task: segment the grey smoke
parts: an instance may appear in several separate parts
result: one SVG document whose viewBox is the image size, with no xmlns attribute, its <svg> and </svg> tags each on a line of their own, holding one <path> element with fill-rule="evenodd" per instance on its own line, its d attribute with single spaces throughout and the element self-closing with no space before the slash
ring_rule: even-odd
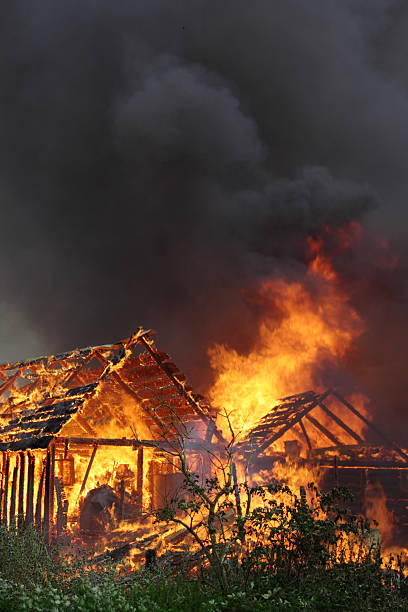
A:
<svg viewBox="0 0 408 612">
<path fill-rule="evenodd" d="M 0 90 L 1 303 L 22 322 L 18 334 L 10 333 L 0 348 L 1 359 L 65 350 L 75 346 L 113 341 L 140 325 L 157 328 L 159 345 L 170 352 L 199 387 L 208 379 L 205 351 L 215 340 L 228 342 L 243 350 L 249 347 L 257 320 L 240 291 L 268 274 L 303 274 L 305 236 L 319 232 L 326 225 L 341 226 L 351 220 L 360 220 L 369 236 L 381 232 L 401 247 L 405 238 L 408 140 L 408 76 L 405 59 L 408 6 L 402 1 L 314 0 L 302 4 L 293 0 L 140 2 L 26 2 L 19 0 L 4 4 L 0 21 Z M 353 290 L 353 298 L 371 327 L 387 326 L 380 312 L 395 313 L 403 328 L 404 294 L 404 251 L 398 274 L 374 270 L 375 248 L 368 238 L 363 248 L 353 254 L 353 261 L 339 259 L 338 265 Z M 376 379 L 387 356 L 403 354 L 404 331 L 396 324 L 389 341 L 382 340 L 378 363 L 373 356 L 374 334 L 365 338 L 361 356 L 352 366 L 367 384 Z M 369 360 L 374 375 L 362 372 L 361 363 Z M 390 399 L 379 383 L 370 388 Z M 401 407 L 396 398 L 389 400 L 395 414 Z M 361 277 L 367 282 L 364 296 L 358 291 Z M 402 394 L 404 384 L 398 376 L 394 386 Z"/>
</svg>

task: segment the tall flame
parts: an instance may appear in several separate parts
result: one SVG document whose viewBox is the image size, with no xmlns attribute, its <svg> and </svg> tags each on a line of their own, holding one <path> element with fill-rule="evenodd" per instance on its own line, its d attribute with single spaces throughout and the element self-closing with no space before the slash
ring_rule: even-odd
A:
<svg viewBox="0 0 408 612">
<path fill-rule="evenodd" d="M 252 349 L 248 354 L 241 354 L 224 344 L 217 344 L 209 350 L 210 363 L 215 373 L 215 382 L 208 393 L 213 405 L 228 412 L 232 425 L 236 432 L 251 428 L 255 422 L 271 409 L 279 398 L 309 389 L 319 390 L 323 387 L 323 370 L 340 364 L 364 329 L 363 323 L 340 284 L 329 259 L 323 254 L 321 238 L 308 239 L 309 265 L 303 281 L 293 281 L 276 278 L 263 281 L 258 286 L 254 300 L 262 315 Z"/>
</svg>

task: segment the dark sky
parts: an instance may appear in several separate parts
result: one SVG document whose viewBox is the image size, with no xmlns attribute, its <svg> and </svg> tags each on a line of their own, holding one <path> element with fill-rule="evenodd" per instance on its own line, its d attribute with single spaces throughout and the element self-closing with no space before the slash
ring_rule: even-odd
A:
<svg viewBox="0 0 408 612">
<path fill-rule="evenodd" d="M 205 350 L 217 339 L 245 349 L 255 331 L 256 319 L 240 291 L 265 275 L 303 275 L 305 238 L 328 224 L 336 228 L 354 219 L 363 224 L 366 240 L 347 260 L 336 262 L 369 329 L 350 367 L 389 405 L 393 415 L 405 413 L 400 397 L 405 388 L 406 306 L 406 257 L 408 126 L 408 5 L 405 0 L 251 0 L 102 1 L 3 1 L 0 11 L 0 174 L 1 224 L 0 360 L 7 360 L 117 340 L 141 325 L 157 329 L 159 346 L 165 347 L 198 385 L 205 377 Z M 386 237 L 400 254 L 400 265 L 393 272 L 375 267 L 377 236 Z"/>
</svg>

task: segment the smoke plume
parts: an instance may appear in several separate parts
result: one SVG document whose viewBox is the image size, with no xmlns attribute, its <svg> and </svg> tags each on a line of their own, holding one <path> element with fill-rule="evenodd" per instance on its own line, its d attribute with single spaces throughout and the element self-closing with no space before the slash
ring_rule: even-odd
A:
<svg viewBox="0 0 408 612">
<path fill-rule="evenodd" d="M 385 421 L 403 414 L 406 331 L 405 244 L 408 138 L 408 75 L 406 64 L 408 5 L 403 1 L 317 0 L 301 3 L 291 0 L 219 1 L 209 0 L 94 2 L 16 0 L 3 7 L 0 31 L 0 57 L 1 335 L 0 358 L 6 360 L 117 340 L 141 325 L 158 329 L 159 345 L 170 352 L 198 387 L 207 381 L 206 349 L 216 341 L 229 343 L 242 351 L 249 347 L 257 319 L 241 292 L 259 278 L 279 274 L 293 278 L 305 272 L 305 237 L 318 234 L 325 226 L 340 227 L 355 219 L 362 224 L 366 238 L 352 254 L 335 261 L 368 328 L 350 366 L 387 407 L 381 412 Z M 379 265 L 375 236 L 387 237 L 401 261 L 394 269 Z"/>
</svg>

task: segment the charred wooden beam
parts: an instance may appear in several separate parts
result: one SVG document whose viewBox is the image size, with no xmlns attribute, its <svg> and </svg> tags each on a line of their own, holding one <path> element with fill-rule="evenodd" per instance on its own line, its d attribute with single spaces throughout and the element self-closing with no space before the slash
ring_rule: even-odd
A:
<svg viewBox="0 0 408 612">
<path fill-rule="evenodd" d="M 204 413 L 199 404 L 185 388 L 183 384 L 179 382 L 166 365 L 152 348 L 151 346 L 144 336 L 140 336 L 140 342 L 162 369 L 173 383 L 181 395 L 183 395 L 188 402 L 207 425 L 213 423 L 214 428 L 213 433 L 221 443 L 225 443 L 225 438 L 216 426 L 212 418 Z"/>
<path fill-rule="evenodd" d="M 374 425 L 367 419 L 350 403 L 346 400 L 337 392 L 334 389 L 332 392 L 334 396 L 348 408 L 352 412 L 357 416 L 369 427 L 380 437 L 389 445 L 394 448 L 403 459 L 408 463 L 408 455 L 404 452 L 391 440 L 387 437 Z"/>
<path fill-rule="evenodd" d="M 137 480 L 136 487 L 138 506 L 139 511 L 142 512 L 143 504 L 143 468 L 144 452 L 143 447 L 140 447 L 137 452 L 138 452 L 137 461 Z"/>
<path fill-rule="evenodd" d="M 355 432 L 345 423 L 344 423 L 342 419 L 336 415 L 322 402 L 319 405 L 326 413 L 329 416 L 341 427 L 355 440 L 359 443 L 363 443 L 363 439 Z"/>
<path fill-rule="evenodd" d="M 312 452 L 312 447 L 310 439 L 308 435 L 302 419 L 299 422 L 303 435 L 304 436 L 310 452 L 311 450 Z"/>
<path fill-rule="evenodd" d="M 135 449 L 145 447 L 150 448 L 154 448 L 158 450 L 164 450 L 168 448 L 173 448 L 177 441 L 176 439 L 172 440 L 161 440 L 157 441 L 153 440 L 143 440 L 120 438 L 122 439 L 96 438 L 70 437 L 68 438 L 63 437 L 55 438 L 56 444 L 65 444 L 67 440 L 70 444 L 81 445 L 88 449 L 96 444 L 100 447 L 104 445 L 109 446 L 125 447 L 130 446 Z M 204 451 L 211 449 L 215 451 L 221 447 L 218 445 L 212 444 L 208 444 L 202 441 L 198 440 L 189 442 L 189 448 L 193 450 Z"/>
<path fill-rule="evenodd" d="M 341 446 L 341 442 L 324 426 L 320 423 L 313 417 L 309 414 L 305 417 L 318 429 L 329 439 L 337 446 Z"/>
<path fill-rule="evenodd" d="M 28 453 L 28 468 L 27 487 L 26 510 L 26 514 L 25 525 L 27 526 L 33 524 L 34 498 L 34 485 L 35 463 L 35 457 L 30 453 Z"/>
<path fill-rule="evenodd" d="M 10 502 L 9 521 L 9 526 L 14 526 L 15 522 L 16 497 L 17 488 L 18 470 L 18 455 L 16 458 L 16 464 L 13 471 L 12 485 Z"/>
<path fill-rule="evenodd" d="M 96 453 L 98 446 L 98 442 L 94 443 L 94 444 L 92 453 L 83 479 L 78 496 L 77 501 L 78 502 L 85 488 L 86 484 Z"/>
<path fill-rule="evenodd" d="M 51 457 L 50 458 L 50 483 L 49 487 L 50 493 L 50 524 L 52 528 L 54 518 L 54 500 L 55 478 L 55 443 L 53 442 L 50 448 Z"/>
<path fill-rule="evenodd" d="M 56 439 L 56 443 L 62 442 L 65 444 L 76 444 L 85 446 L 90 447 L 94 447 L 95 443 L 99 446 L 103 445 L 112 446 L 139 446 L 145 441 L 137 441 L 130 439 L 101 438 L 89 437 L 74 437 L 64 438 L 58 437 Z M 146 441 L 146 445 L 152 445 L 155 443 L 152 441 Z"/>
<path fill-rule="evenodd" d="M 3 525 L 7 526 L 8 522 L 8 499 L 9 477 L 9 471 L 10 459 L 8 453 L 6 453 L 5 469 L 4 478 L 4 483 L 3 504 L 2 521 Z"/>
<path fill-rule="evenodd" d="M 255 457 L 262 453 L 265 449 L 278 439 L 302 419 L 322 401 L 331 393 L 331 388 L 325 392 L 325 393 L 321 395 L 316 397 L 314 401 L 305 409 L 299 412 L 298 416 L 296 417 L 290 422 L 283 425 L 280 430 L 273 435 L 268 439 L 265 440 L 257 446 L 253 455 Z"/>
<path fill-rule="evenodd" d="M 42 531 L 42 502 L 44 485 L 45 471 L 45 466 L 43 466 L 40 479 L 37 490 L 36 508 L 35 515 L 35 527 Z"/>
<path fill-rule="evenodd" d="M 47 451 L 45 471 L 44 492 L 44 511 L 43 528 L 44 538 L 47 544 L 49 544 L 51 535 L 50 524 L 50 485 L 51 477 L 50 479 L 51 471 L 51 453 L 48 447 Z"/>
<path fill-rule="evenodd" d="M 24 496 L 25 474 L 25 455 L 22 451 L 20 454 L 20 464 L 19 479 L 18 502 L 18 528 L 21 529 L 24 524 Z"/>
<path fill-rule="evenodd" d="M 63 508 L 62 495 L 61 486 L 58 476 L 55 479 L 55 486 L 57 501 L 57 537 L 60 537 L 63 531 Z"/>
<path fill-rule="evenodd" d="M 0 524 L 2 524 L 2 512 L 3 504 L 2 506 L 4 491 L 4 482 L 5 474 L 6 458 L 6 454 L 3 450 L 2 453 L 2 462 L 1 481 L 1 485 L 0 506 Z"/>
</svg>

